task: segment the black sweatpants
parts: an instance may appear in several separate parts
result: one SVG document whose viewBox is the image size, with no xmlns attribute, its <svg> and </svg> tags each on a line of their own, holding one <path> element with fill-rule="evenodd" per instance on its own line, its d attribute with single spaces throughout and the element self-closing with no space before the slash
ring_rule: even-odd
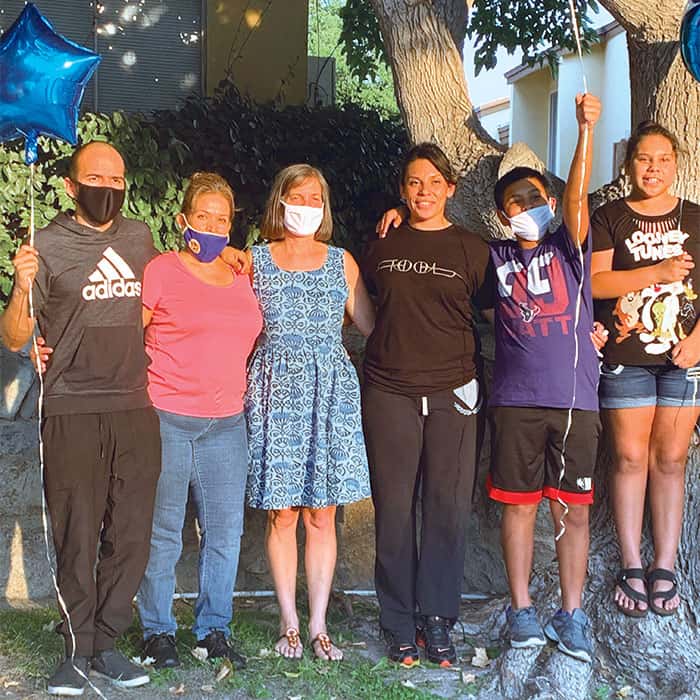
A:
<svg viewBox="0 0 700 700">
<path fill-rule="evenodd" d="M 56 556 L 58 585 L 68 611 L 75 641 L 75 655 L 89 656 L 113 647 L 116 640 L 132 622 L 132 600 L 137 591 L 148 560 L 155 493 L 160 469 L 160 434 L 157 414 L 151 407 L 110 413 L 51 416 L 45 419 L 42 430 L 45 447 L 45 491 L 51 519 Z M 71 634 L 62 609 L 63 620 L 58 629 L 65 639 L 67 655 L 72 651 Z"/>
<path fill-rule="evenodd" d="M 372 385 L 363 387 L 363 425 L 369 460 L 376 529 L 375 584 L 380 605 L 380 625 L 405 640 L 412 640 L 415 633 L 415 613 L 454 618 L 458 618 L 464 562 L 466 527 L 471 505 L 479 443 L 479 418 L 449 390 L 419 398 L 385 392 Z M 419 495 L 421 500 L 420 552 L 417 543 L 416 506 Z"/>
</svg>

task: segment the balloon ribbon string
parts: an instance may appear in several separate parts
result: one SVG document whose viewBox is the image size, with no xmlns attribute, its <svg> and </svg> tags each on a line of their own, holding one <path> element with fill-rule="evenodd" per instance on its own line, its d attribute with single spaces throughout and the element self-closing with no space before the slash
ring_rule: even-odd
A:
<svg viewBox="0 0 700 700">
<path fill-rule="evenodd" d="M 581 313 L 581 305 L 584 281 L 586 272 L 580 235 L 583 197 L 585 196 L 584 187 L 586 172 L 586 160 L 588 149 L 589 128 L 586 124 L 583 134 L 581 172 L 579 195 L 579 204 L 577 212 L 577 233 L 576 246 L 580 270 L 580 278 L 578 282 L 573 333 L 574 337 L 574 353 L 572 399 L 568 411 L 566 427 L 562 441 L 561 464 L 557 489 L 557 501 L 563 509 L 559 522 L 559 529 L 554 540 L 559 541 L 566 532 L 565 519 L 569 512 L 569 506 L 561 497 L 561 487 L 566 474 L 566 449 L 573 422 L 573 412 L 576 404 L 577 382 L 577 375 L 580 352 L 578 332 Z M 588 92 L 587 82 L 583 58 L 579 27 L 576 15 L 574 0 L 569 0 L 569 7 L 580 66 L 584 95 Z"/>
</svg>

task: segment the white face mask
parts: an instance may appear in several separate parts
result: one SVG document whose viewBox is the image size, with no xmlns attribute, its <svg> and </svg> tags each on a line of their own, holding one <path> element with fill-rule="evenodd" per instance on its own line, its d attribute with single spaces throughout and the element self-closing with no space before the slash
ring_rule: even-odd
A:
<svg viewBox="0 0 700 700">
<path fill-rule="evenodd" d="M 284 227 L 289 231 L 299 236 L 310 236 L 315 234 L 319 228 L 323 220 L 324 206 L 316 207 L 288 204 L 282 201 L 284 208 Z"/>
<path fill-rule="evenodd" d="M 510 226 L 514 234 L 518 237 L 527 241 L 538 241 L 547 233 L 548 227 L 554 216 L 552 209 L 548 203 L 522 212 L 509 219 Z"/>
</svg>

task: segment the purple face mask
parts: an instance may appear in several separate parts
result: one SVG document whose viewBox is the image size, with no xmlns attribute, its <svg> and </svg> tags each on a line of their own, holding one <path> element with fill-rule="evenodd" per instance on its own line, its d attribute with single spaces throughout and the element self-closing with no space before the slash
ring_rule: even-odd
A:
<svg viewBox="0 0 700 700">
<path fill-rule="evenodd" d="M 185 217 L 186 228 L 183 233 L 185 242 L 190 251 L 200 262 L 207 263 L 214 261 L 221 253 L 228 243 L 228 235 L 217 234 L 199 231 L 190 226 Z"/>
</svg>

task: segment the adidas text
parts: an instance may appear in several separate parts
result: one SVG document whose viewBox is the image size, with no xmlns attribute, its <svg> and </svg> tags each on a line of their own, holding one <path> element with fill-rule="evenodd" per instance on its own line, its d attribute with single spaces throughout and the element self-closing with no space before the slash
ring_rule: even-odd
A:
<svg viewBox="0 0 700 700">
<path fill-rule="evenodd" d="M 85 285 L 82 290 L 82 297 L 86 301 L 128 297 L 139 297 L 141 294 L 141 282 L 119 279 L 112 281 L 105 281 L 94 284 Z"/>
</svg>

